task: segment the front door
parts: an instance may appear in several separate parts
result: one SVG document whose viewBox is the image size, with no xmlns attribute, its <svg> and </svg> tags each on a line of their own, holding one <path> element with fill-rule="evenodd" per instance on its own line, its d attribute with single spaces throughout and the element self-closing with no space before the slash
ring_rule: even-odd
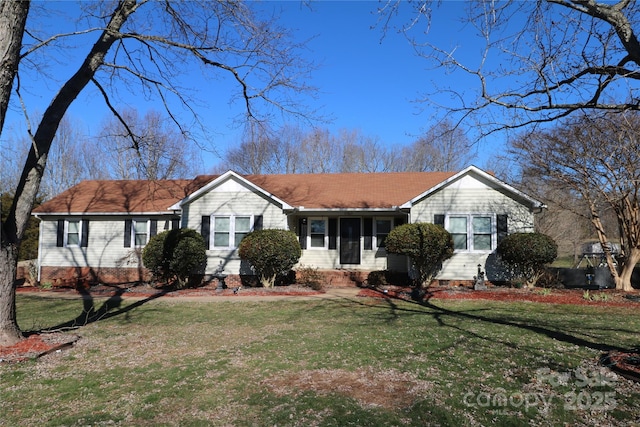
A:
<svg viewBox="0 0 640 427">
<path fill-rule="evenodd" d="M 340 264 L 360 264 L 360 251 L 361 229 L 361 218 L 340 218 Z"/>
</svg>

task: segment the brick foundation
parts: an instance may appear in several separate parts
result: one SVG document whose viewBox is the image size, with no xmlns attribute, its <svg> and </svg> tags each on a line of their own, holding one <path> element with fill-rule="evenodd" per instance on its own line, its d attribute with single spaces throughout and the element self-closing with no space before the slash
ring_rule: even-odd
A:
<svg viewBox="0 0 640 427">
<path fill-rule="evenodd" d="M 54 286 L 63 287 L 71 286 L 76 287 L 80 285 L 86 286 L 98 283 L 111 284 L 133 283 L 146 281 L 150 280 L 151 276 L 148 270 L 144 269 L 130 268 L 101 268 L 79 267 L 42 267 L 40 274 L 40 283 L 50 283 Z"/>
<path fill-rule="evenodd" d="M 42 267 L 40 283 L 49 283 L 56 287 L 69 287 L 88 286 L 99 283 L 106 284 L 118 284 L 147 282 L 151 280 L 151 276 L 148 270 L 133 268 L 100 268 L 78 267 Z M 367 279 L 370 271 L 348 270 L 317 270 L 316 272 L 321 278 L 323 285 L 329 287 L 368 287 Z M 224 280 L 227 288 L 260 286 L 257 276 L 230 274 Z M 449 287 L 454 286 L 473 287 L 473 280 L 434 280 L 431 286 L 442 286 Z M 197 282 L 202 285 L 217 286 L 218 280 L 211 275 L 191 276 L 190 281 Z M 398 276 L 398 280 L 389 280 L 388 285 L 407 285 L 406 281 Z M 295 278 L 291 277 L 287 283 L 295 283 Z"/>
</svg>

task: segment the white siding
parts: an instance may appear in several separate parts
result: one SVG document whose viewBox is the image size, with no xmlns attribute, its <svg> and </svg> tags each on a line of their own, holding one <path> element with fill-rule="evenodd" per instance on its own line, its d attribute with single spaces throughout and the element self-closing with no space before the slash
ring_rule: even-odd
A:
<svg viewBox="0 0 640 427">
<path fill-rule="evenodd" d="M 183 207 L 183 223 L 188 227 L 200 232 L 202 224 L 202 217 L 214 215 L 263 215 L 263 229 L 287 229 L 287 218 L 279 205 L 274 204 L 273 200 L 253 191 L 234 179 L 231 179 L 212 189 Z M 207 251 L 208 258 L 206 274 L 214 273 L 221 261 L 226 274 L 252 274 L 249 265 L 241 261 L 236 249 L 229 250 L 220 250 L 212 249 Z"/>
<path fill-rule="evenodd" d="M 478 179 L 470 175 L 466 175 L 459 180 L 437 191 L 413 206 L 411 210 L 411 222 L 433 222 L 435 214 L 507 214 L 507 228 L 509 233 L 518 232 L 533 232 L 533 212 L 527 207 L 503 192 L 500 187 L 495 186 L 491 182 Z M 437 278 L 447 280 L 472 280 L 477 273 L 478 264 L 489 274 L 492 270 L 487 262 L 490 252 L 456 252 L 453 257 L 445 262 Z M 493 279 L 488 274 L 487 279 Z"/>
<path fill-rule="evenodd" d="M 89 220 L 89 235 L 87 247 L 56 247 L 57 227 L 57 220 L 64 218 L 49 217 L 43 218 L 40 224 L 40 241 L 39 254 L 41 266 L 64 267 L 79 267 L 90 266 L 96 268 L 121 267 L 138 267 L 139 250 L 133 247 L 124 247 L 124 227 L 125 219 L 135 218 L 146 219 L 158 219 L 158 233 L 164 231 L 166 221 L 170 222 L 170 218 L 163 218 L 156 216 L 141 216 L 132 217 L 124 216 L 83 216 L 82 220 Z M 64 219 L 77 219 L 69 216 Z"/>
</svg>

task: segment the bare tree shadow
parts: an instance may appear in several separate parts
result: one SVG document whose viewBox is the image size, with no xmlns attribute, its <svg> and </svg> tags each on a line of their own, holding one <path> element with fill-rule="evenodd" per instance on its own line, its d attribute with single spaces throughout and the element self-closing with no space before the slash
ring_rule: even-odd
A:
<svg viewBox="0 0 640 427">
<path fill-rule="evenodd" d="M 493 340 L 490 338 L 481 336 L 476 332 L 464 329 L 459 326 L 450 324 L 446 319 L 463 319 L 472 322 L 484 322 L 497 325 L 516 328 L 542 335 L 557 341 L 602 352 L 619 351 L 629 351 L 629 349 L 618 345 L 601 342 L 581 337 L 567 330 L 555 329 L 547 325 L 540 324 L 531 324 L 510 319 L 496 316 L 490 316 L 482 314 L 486 309 L 458 311 L 438 305 L 434 302 L 431 295 L 427 294 L 424 299 L 407 299 L 390 296 L 380 293 L 389 308 L 388 321 L 392 321 L 398 318 L 401 313 L 407 313 L 425 316 L 432 316 L 437 322 L 439 326 L 453 328 L 485 340 Z M 617 329 L 614 331 L 633 334 L 637 331 Z M 513 347 L 513 343 L 502 342 L 503 344 Z M 422 309 L 429 309 L 428 313 Z"/>
<path fill-rule="evenodd" d="M 126 292 L 126 288 L 118 288 L 114 295 L 110 297 L 97 308 L 95 302 L 94 298 L 88 290 L 84 289 L 78 290 L 82 296 L 83 308 L 82 312 L 75 318 L 63 323 L 34 332 L 37 333 L 42 333 L 76 329 L 94 322 L 105 320 L 124 314 L 141 306 L 149 302 L 171 293 L 172 289 L 164 289 L 157 293 L 146 298 L 137 300 L 132 303 L 125 306 L 121 305 L 125 299 L 121 296 Z"/>
</svg>

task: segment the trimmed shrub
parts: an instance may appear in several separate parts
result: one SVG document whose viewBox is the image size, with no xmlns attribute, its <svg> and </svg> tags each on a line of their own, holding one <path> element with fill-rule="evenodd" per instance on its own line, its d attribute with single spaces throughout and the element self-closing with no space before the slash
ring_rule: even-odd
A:
<svg viewBox="0 0 640 427">
<path fill-rule="evenodd" d="M 441 226 L 429 223 L 415 223 L 402 225 L 391 230 L 385 241 L 385 245 L 387 253 L 394 253 L 408 256 L 412 262 L 417 274 L 414 280 L 414 286 L 428 286 L 444 261 L 453 255 L 454 245 L 451 235 Z"/>
<path fill-rule="evenodd" d="M 540 233 L 514 233 L 505 237 L 500 243 L 497 248 L 497 254 L 508 269 L 513 278 L 523 280 L 527 287 L 534 286 L 540 277 L 545 273 L 546 265 L 553 262 L 557 256 L 557 245 L 551 237 Z"/>
<path fill-rule="evenodd" d="M 286 230 L 274 229 L 265 229 L 252 232 L 246 235 L 239 244 L 239 254 L 242 259 L 248 261 L 264 287 L 268 288 L 273 286 L 278 276 L 286 276 L 292 268 L 298 261 L 301 255 L 301 249 L 295 233 Z"/>
<path fill-rule="evenodd" d="M 144 266 L 149 269 L 156 279 L 164 281 L 176 281 L 180 285 L 184 285 L 191 274 L 197 269 L 203 270 L 206 265 L 206 245 L 202 236 L 193 229 L 181 228 L 162 232 L 152 237 L 142 251 L 142 258 Z"/>
</svg>

